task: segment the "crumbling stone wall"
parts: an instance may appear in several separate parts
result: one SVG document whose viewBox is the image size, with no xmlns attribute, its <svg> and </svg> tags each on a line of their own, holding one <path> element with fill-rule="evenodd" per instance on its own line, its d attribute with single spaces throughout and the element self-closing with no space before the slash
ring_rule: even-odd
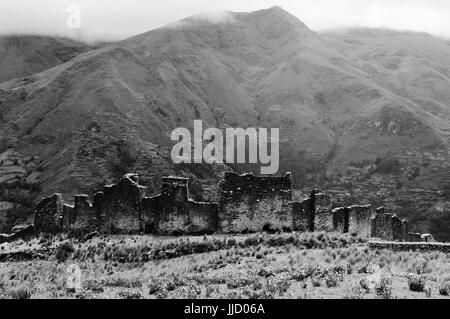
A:
<svg viewBox="0 0 450 319">
<path fill-rule="evenodd" d="M 218 228 L 218 220 L 217 216 L 218 212 L 218 203 L 211 203 L 197 202 L 190 200 L 188 206 L 189 217 L 190 223 L 187 232 L 191 234 L 211 234 L 215 232 Z"/>
<path fill-rule="evenodd" d="M 256 177 L 250 174 L 240 175 L 232 173 L 225 173 L 224 178 L 220 181 L 218 194 L 219 200 L 218 221 L 219 231 L 223 233 L 238 233 L 264 231 L 290 230 L 294 229 L 292 212 L 293 208 L 292 197 L 292 188 L 291 175 L 289 174 L 283 177 Z"/>
<path fill-rule="evenodd" d="M 408 231 L 409 233 L 408 222 L 405 220 L 403 220 L 402 223 L 402 240 L 404 241 L 408 241 Z"/>
<path fill-rule="evenodd" d="M 70 231 L 70 219 L 73 218 L 74 214 L 74 206 L 73 206 L 66 203 L 63 204 L 62 217 L 62 228 L 64 232 L 66 232 Z"/>
<path fill-rule="evenodd" d="M 371 238 L 372 217 L 374 213 L 373 214 L 372 206 L 368 205 L 364 206 L 355 205 L 348 207 L 348 232 L 352 234 L 356 234 L 361 237 L 366 238 Z"/>
<path fill-rule="evenodd" d="M 142 216 L 144 224 L 144 232 L 147 234 L 159 234 L 159 212 L 161 205 L 160 201 L 161 195 L 150 197 L 144 197 L 142 200 L 142 206 L 141 204 L 142 212 Z"/>
<path fill-rule="evenodd" d="M 62 225 L 63 209 L 62 194 L 54 194 L 54 195 L 43 199 L 40 203 L 37 204 L 35 211 L 35 218 L 34 222 L 35 228 L 37 233 L 46 233 L 55 234 L 59 233 L 63 231 Z"/>
<path fill-rule="evenodd" d="M 97 230 L 99 226 L 99 216 L 98 211 L 94 205 L 89 202 L 89 195 L 76 195 L 74 205 L 72 209 L 67 209 L 64 213 L 64 223 L 66 231 L 69 232 L 79 234 L 84 234 L 92 232 Z"/>
<path fill-rule="evenodd" d="M 344 233 L 348 233 L 349 229 L 349 212 L 347 207 L 339 207 L 341 208 L 336 208 L 332 211 L 333 217 L 333 229 L 335 232 Z"/>
<path fill-rule="evenodd" d="M 291 178 L 290 173 L 283 177 L 256 177 L 250 174 L 240 175 L 227 172 L 219 184 L 218 203 L 197 202 L 190 199 L 188 179 L 176 177 L 167 177 L 163 179 L 160 195 L 145 197 L 146 188 L 139 185 L 139 177 L 135 174 L 127 174 L 116 184 L 104 187 L 103 191 L 95 194 L 91 203 L 87 195 L 77 195 L 73 206 L 63 203 L 59 194 L 43 199 L 36 207 L 35 221 L 36 231 L 50 233 L 68 232 L 82 234 L 96 230 L 109 234 L 118 234 L 143 233 L 161 235 L 204 234 L 216 232 L 227 233 L 239 233 L 265 231 L 313 231 L 353 233 L 363 237 L 374 237 L 386 240 L 433 241 L 432 236 L 424 236 L 408 233 L 408 223 L 394 216 L 385 213 L 384 207 L 379 208 L 374 215 L 371 206 L 354 206 L 332 209 L 332 198 L 326 194 L 313 190 L 308 198 L 300 202 L 292 202 Z"/>
<path fill-rule="evenodd" d="M 122 234 L 135 234 L 143 232 L 144 228 L 143 221 L 140 214 L 141 208 L 140 209 L 141 200 L 145 193 L 145 188 L 139 185 L 137 181 L 138 177 L 135 175 L 127 175 L 116 184 L 104 187 L 103 192 L 96 195 L 98 201 L 99 215 L 99 229 L 101 233 Z"/>
<path fill-rule="evenodd" d="M 392 219 L 392 215 L 385 213 L 385 207 L 381 207 L 377 209 L 376 214 L 372 219 L 372 237 L 383 239 L 388 241 L 392 241 L 393 239 Z"/>
<path fill-rule="evenodd" d="M 203 203 L 194 201 L 189 199 L 188 186 L 188 178 L 168 177 L 163 179 L 161 194 L 150 198 L 144 198 L 142 205 L 145 228 L 146 233 L 165 235 L 198 234 L 214 233 L 217 229 L 217 213 L 218 205 L 215 203 Z"/>
<path fill-rule="evenodd" d="M 423 242 L 432 243 L 436 242 L 434 238 L 431 234 L 423 234 L 422 233 L 421 238 Z"/>
<path fill-rule="evenodd" d="M 310 198 L 308 198 L 300 202 L 293 202 L 293 225 L 295 231 L 306 232 L 314 231 L 314 216 L 312 207 L 312 202 Z"/>
<path fill-rule="evenodd" d="M 402 220 L 396 216 L 395 215 L 391 217 L 392 227 L 392 232 L 393 240 L 396 241 L 402 241 L 404 240 L 402 226 Z"/>
<path fill-rule="evenodd" d="M 175 178 L 170 177 L 163 179 L 161 194 L 160 199 L 158 231 L 159 234 L 170 235 L 175 235 L 184 234 L 187 230 L 190 223 L 189 219 L 188 204 L 189 197 L 188 192 L 188 179 L 184 178 Z"/>
<path fill-rule="evenodd" d="M 331 232 L 334 230 L 333 223 L 332 205 L 332 201 L 331 197 L 323 193 L 317 193 L 312 196 L 314 199 L 314 206 L 313 211 L 315 219 L 314 222 L 314 231 L 323 232 Z"/>
<path fill-rule="evenodd" d="M 439 251 L 445 253 L 450 253 L 450 244 L 446 243 L 431 243 L 416 241 L 414 242 L 369 242 L 369 248 L 374 249 L 388 249 L 392 251 L 415 251 L 428 252 Z"/>
<path fill-rule="evenodd" d="M 410 232 L 409 234 L 408 232 L 408 242 L 422 242 L 422 235 L 419 233 L 414 233 Z"/>
</svg>

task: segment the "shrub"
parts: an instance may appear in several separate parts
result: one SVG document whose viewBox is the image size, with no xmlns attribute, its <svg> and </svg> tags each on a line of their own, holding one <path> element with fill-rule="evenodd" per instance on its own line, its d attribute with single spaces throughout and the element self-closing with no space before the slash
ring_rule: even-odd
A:
<svg viewBox="0 0 450 319">
<path fill-rule="evenodd" d="M 450 281 L 445 281 L 440 285 L 439 290 L 440 295 L 445 296 L 449 296 L 450 294 Z"/>
<path fill-rule="evenodd" d="M 104 289 L 102 285 L 99 281 L 93 280 L 89 280 L 84 282 L 84 287 L 85 289 L 96 293 L 100 293 L 104 292 Z"/>
<path fill-rule="evenodd" d="M 20 286 L 12 288 L 9 293 L 12 299 L 30 299 L 31 295 L 31 294 L 26 286 L 22 285 L 20 285 Z"/>
<path fill-rule="evenodd" d="M 230 278 L 230 279 L 227 283 L 227 288 L 230 289 L 235 289 L 251 285 L 255 280 L 256 279 L 252 277 L 254 276 L 249 276 L 245 274 L 238 274 L 234 276 Z"/>
<path fill-rule="evenodd" d="M 134 291 L 127 289 L 119 292 L 119 296 L 124 299 L 141 299 L 143 298 L 142 294 L 138 291 Z"/>
<path fill-rule="evenodd" d="M 367 278 L 363 278 L 360 282 L 360 286 L 366 293 L 370 293 L 371 289 L 372 289 L 372 285 L 371 284 Z"/>
<path fill-rule="evenodd" d="M 338 281 L 335 276 L 329 275 L 328 275 L 325 280 L 326 286 L 329 288 L 337 287 L 338 285 Z"/>
<path fill-rule="evenodd" d="M 322 283 L 322 279 L 320 277 L 316 276 L 314 276 L 311 280 L 313 287 L 321 287 Z"/>
<path fill-rule="evenodd" d="M 228 239 L 227 243 L 227 247 L 229 248 L 234 247 L 236 247 L 237 243 L 236 239 L 232 238 Z"/>
<path fill-rule="evenodd" d="M 75 249 L 72 243 L 70 242 L 65 242 L 58 246 L 56 253 L 56 256 L 55 256 L 58 262 L 65 262 L 71 255 L 75 250 Z"/>
<path fill-rule="evenodd" d="M 181 288 L 180 295 L 185 299 L 197 299 L 199 298 L 201 294 L 201 290 L 198 286 L 193 283 L 191 283 L 185 287 Z"/>
<path fill-rule="evenodd" d="M 270 296 L 278 295 L 281 296 L 285 293 L 286 293 L 289 288 L 291 284 L 286 276 L 280 275 L 275 275 L 277 276 L 269 277 L 267 280 L 266 286 L 265 290 L 269 293 Z"/>
<path fill-rule="evenodd" d="M 392 279 L 389 277 L 382 277 L 380 281 L 375 287 L 376 292 L 377 296 L 381 297 L 383 299 L 392 299 Z"/>
<path fill-rule="evenodd" d="M 425 277 L 420 275 L 419 275 L 412 274 L 408 275 L 408 285 L 410 290 L 414 292 L 423 292 L 425 289 L 426 281 Z"/>
</svg>

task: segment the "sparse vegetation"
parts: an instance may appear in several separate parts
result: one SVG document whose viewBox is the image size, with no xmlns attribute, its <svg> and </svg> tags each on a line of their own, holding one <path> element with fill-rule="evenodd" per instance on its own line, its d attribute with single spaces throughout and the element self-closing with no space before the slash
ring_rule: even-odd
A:
<svg viewBox="0 0 450 319">
<path fill-rule="evenodd" d="M 421 297 L 446 298 L 449 285 L 445 276 L 450 270 L 450 257 L 443 253 L 395 252 L 387 250 L 370 250 L 362 239 L 348 235 L 319 233 L 289 233 L 271 234 L 260 233 L 234 236 L 220 235 L 197 237 L 163 238 L 147 236 L 107 236 L 92 238 L 86 241 L 68 240 L 65 235 L 41 237 L 28 242 L 22 241 L 0 245 L 0 256 L 11 254 L 17 258 L 0 264 L 0 298 L 119 298 L 123 299 L 190 298 L 340 298 L 353 299 L 376 298 L 405 298 L 422 293 Z M 82 287 L 78 290 L 66 289 L 68 267 L 75 264 L 81 269 Z M 415 289 L 407 295 L 406 285 Z M 19 262 L 23 257 L 34 262 Z"/>
<path fill-rule="evenodd" d="M 401 166 L 398 160 L 397 160 L 393 158 L 386 158 L 388 159 L 379 160 L 379 161 L 375 169 L 374 168 L 374 173 L 383 174 L 383 175 L 392 174 L 400 174 L 401 172 Z"/>
<path fill-rule="evenodd" d="M 420 275 L 413 274 L 409 274 L 408 277 L 408 285 L 410 290 L 414 292 L 423 292 L 425 291 L 426 279 L 424 276 Z"/>
<path fill-rule="evenodd" d="M 445 296 L 449 296 L 450 294 L 450 281 L 445 281 L 440 285 L 439 290 L 440 295 Z"/>
<path fill-rule="evenodd" d="M 58 262 L 63 262 L 67 260 L 74 251 L 75 250 L 73 244 L 70 242 L 64 242 L 57 248 L 55 256 Z"/>
</svg>

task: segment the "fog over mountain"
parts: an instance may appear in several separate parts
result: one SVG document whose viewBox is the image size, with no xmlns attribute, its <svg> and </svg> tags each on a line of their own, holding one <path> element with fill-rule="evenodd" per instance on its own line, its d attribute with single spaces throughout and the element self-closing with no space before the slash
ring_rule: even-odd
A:
<svg viewBox="0 0 450 319">
<path fill-rule="evenodd" d="M 304 22 L 313 30 L 317 32 L 327 29 L 347 27 L 370 27 L 425 32 L 438 36 L 450 37 L 450 3 L 445 0 L 339 0 L 246 0 L 213 1 L 207 0 L 169 0 L 165 1 L 155 0 L 99 0 L 95 1 L 83 0 L 2 0 L 0 4 L 0 34 L 33 34 L 69 37 L 84 41 L 102 41 L 121 40 L 171 23 L 202 12 L 216 18 L 222 11 L 249 12 L 275 6 L 280 6 Z M 80 29 L 70 29 L 66 23 L 73 10 L 72 5 L 76 5 L 80 8 L 81 18 Z"/>
<path fill-rule="evenodd" d="M 36 168 L 14 166 L 20 178 L 25 179 L 33 172 L 38 177 L 39 187 L 31 193 L 37 197 L 57 191 L 69 194 L 94 191 L 101 185 L 113 182 L 124 172 L 135 171 L 143 176 L 142 182 L 152 190 L 161 176 L 174 174 L 192 177 L 207 184 L 226 170 L 246 171 L 253 168 L 199 165 L 175 166 L 170 158 L 170 132 L 177 127 L 191 128 L 195 119 L 202 119 L 206 127 L 279 127 L 281 134 L 281 173 L 292 170 L 295 186 L 300 192 L 316 186 L 334 193 L 343 201 L 384 204 L 402 216 L 410 216 L 418 229 L 427 231 L 449 204 L 450 158 L 450 45 L 446 40 L 423 33 L 393 31 L 384 29 L 357 28 L 317 33 L 296 17 L 278 6 L 248 13 L 231 12 L 215 17 L 198 15 L 92 50 L 81 44 L 56 40 L 25 41 L 34 48 L 24 48 L 19 39 L 0 41 L 0 69 L 7 82 L 0 84 L 0 153 L 10 150 L 2 159 L 5 163 L 9 157 L 38 159 Z M 4 168 L 2 182 L 17 182 L 16 174 Z M 39 61 L 31 61 L 24 52 L 40 52 Z M 12 58 L 28 63 L 8 63 Z"/>
</svg>

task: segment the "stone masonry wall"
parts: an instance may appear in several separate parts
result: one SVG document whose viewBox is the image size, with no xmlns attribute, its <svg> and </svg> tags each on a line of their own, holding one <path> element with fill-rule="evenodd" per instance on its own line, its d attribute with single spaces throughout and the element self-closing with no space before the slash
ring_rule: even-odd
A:
<svg viewBox="0 0 450 319">
<path fill-rule="evenodd" d="M 408 223 L 406 220 L 403 220 L 402 223 L 402 237 L 403 241 L 407 241 L 408 239 L 408 234 L 409 230 Z"/>
<path fill-rule="evenodd" d="M 104 187 L 103 191 L 96 193 L 90 202 L 88 195 L 76 195 L 73 206 L 63 203 L 59 193 L 44 199 L 36 206 L 35 217 L 35 232 L 53 233 L 66 232 L 76 234 L 84 234 L 96 231 L 107 234 L 135 234 L 176 235 L 222 233 L 238 233 L 268 231 L 315 231 L 349 233 L 368 238 L 372 237 L 390 241 L 432 241 L 432 235 L 408 234 L 408 222 L 386 213 L 382 206 L 374 213 L 371 206 L 352 206 L 333 209 L 331 197 L 314 189 L 305 200 L 298 202 L 292 201 L 291 178 L 290 174 L 282 177 L 256 177 L 250 174 L 240 175 L 227 172 L 219 184 L 218 203 L 194 202 L 189 196 L 189 179 L 177 177 L 165 177 L 162 182 L 161 193 L 152 197 L 145 197 L 146 188 L 138 184 L 137 174 L 127 174 L 116 184 Z"/>
<path fill-rule="evenodd" d="M 92 232 L 96 230 L 99 224 L 99 218 L 97 210 L 95 206 L 89 202 L 89 195 L 75 195 L 75 201 L 73 213 L 68 220 L 68 227 L 72 232 L 79 233 L 87 233 Z"/>
<path fill-rule="evenodd" d="M 404 240 L 402 228 L 402 220 L 396 216 L 395 215 L 391 217 L 392 227 L 392 232 L 393 240 L 396 241 L 402 241 Z"/>
<path fill-rule="evenodd" d="M 159 234 L 159 213 L 161 205 L 160 200 L 161 202 L 161 195 L 150 197 L 144 197 L 142 200 L 142 206 L 141 204 L 143 222 L 144 224 L 144 232 L 148 234 Z"/>
<path fill-rule="evenodd" d="M 348 233 L 349 225 L 349 212 L 347 207 L 339 207 L 341 208 L 336 208 L 332 211 L 333 217 L 333 229 L 335 232 L 344 233 Z"/>
<path fill-rule="evenodd" d="M 314 195 L 315 202 L 314 209 L 314 214 L 315 218 L 314 225 L 314 231 L 323 232 L 331 232 L 334 230 L 333 223 L 332 205 L 332 201 L 331 197 L 323 193 L 319 193 Z"/>
<path fill-rule="evenodd" d="M 218 195 L 219 199 L 218 222 L 219 232 L 226 233 L 233 233 L 256 232 L 265 230 L 272 231 L 293 230 L 292 203 L 292 186 L 290 173 L 283 177 L 272 178 L 264 177 L 256 177 L 250 174 L 242 175 L 231 173 L 225 173 L 224 179 L 219 184 L 219 191 Z"/>
<path fill-rule="evenodd" d="M 214 233 L 217 229 L 217 213 L 218 205 L 215 203 L 203 203 L 194 201 L 189 199 L 188 184 L 188 179 L 175 177 L 169 177 L 163 179 L 161 194 L 150 199 L 144 198 L 143 205 L 145 225 L 145 229 L 149 231 L 154 231 L 161 235 L 200 234 Z"/>
<path fill-rule="evenodd" d="M 352 234 L 356 234 L 361 237 L 366 238 L 371 238 L 371 225 L 373 213 L 371 205 L 361 206 L 356 205 L 348 207 L 348 232 Z"/>
<path fill-rule="evenodd" d="M 99 211 L 99 229 L 101 233 L 124 234 L 137 234 L 143 232 L 144 228 L 141 216 L 140 209 L 141 200 L 144 194 L 145 188 L 139 185 L 137 179 L 137 175 L 128 175 L 123 178 L 116 184 L 104 187 L 103 192 L 97 195 L 97 198 L 102 199 L 97 203 Z"/>
<path fill-rule="evenodd" d="M 54 195 L 43 199 L 40 203 L 37 204 L 35 211 L 35 218 L 34 222 L 35 228 L 41 232 L 49 233 L 54 234 L 62 232 L 63 203 L 61 194 L 54 194 Z"/>
<path fill-rule="evenodd" d="M 312 202 L 310 198 L 309 198 L 299 202 L 293 202 L 293 225 L 295 231 L 305 232 L 314 231 L 314 217 L 312 209 Z"/>
<path fill-rule="evenodd" d="M 393 241 L 392 215 L 390 214 L 384 213 L 385 211 L 384 207 L 380 207 L 382 208 L 377 209 L 376 215 L 372 219 L 372 237 L 383 239 L 389 241 Z"/>
</svg>

